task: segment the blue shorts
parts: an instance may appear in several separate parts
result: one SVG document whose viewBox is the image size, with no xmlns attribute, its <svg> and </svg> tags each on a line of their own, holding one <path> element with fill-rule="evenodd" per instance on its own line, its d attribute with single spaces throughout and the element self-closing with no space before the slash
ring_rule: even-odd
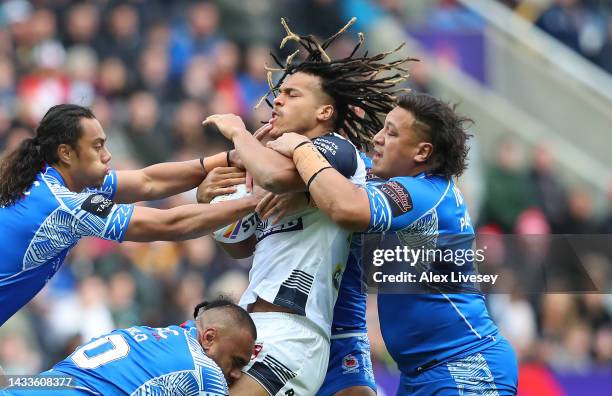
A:
<svg viewBox="0 0 612 396">
<path fill-rule="evenodd" d="M 427 370 L 420 374 L 412 376 L 402 373 L 397 396 L 410 395 L 418 396 L 441 395 L 476 395 L 497 396 L 516 395 L 518 383 L 518 370 L 516 357 L 512 348 L 508 341 L 502 338 L 499 342 L 486 349 L 470 355 L 446 362 Z"/>
<path fill-rule="evenodd" d="M 355 386 L 366 386 L 376 391 L 376 386 L 374 378 L 370 353 L 370 345 L 368 337 L 366 333 L 352 336 L 342 338 L 336 338 L 332 337 L 330 349 L 330 357 L 327 371 L 325 379 L 316 396 L 330 396 L 344 389 Z"/>
</svg>

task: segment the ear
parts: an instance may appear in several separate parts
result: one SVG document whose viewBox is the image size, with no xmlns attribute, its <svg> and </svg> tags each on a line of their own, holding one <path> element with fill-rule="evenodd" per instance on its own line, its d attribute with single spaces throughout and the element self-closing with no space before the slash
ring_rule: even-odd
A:
<svg viewBox="0 0 612 396">
<path fill-rule="evenodd" d="M 58 158 L 59 162 L 60 162 L 66 165 L 71 165 L 74 160 L 75 154 L 75 153 L 71 146 L 67 144 L 60 144 L 57 149 Z"/>
<path fill-rule="evenodd" d="M 334 114 L 334 108 L 333 106 L 328 104 L 329 105 L 324 105 L 320 107 L 317 113 L 317 120 L 324 122 L 331 120 Z"/>
<path fill-rule="evenodd" d="M 213 344 L 217 337 L 217 329 L 212 327 L 207 327 L 201 334 L 201 344 L 205 351 L 206 350 Z"/>
<path fill-rule="evenodd" d="M 422 142 L 420 143 L 419 143 L 416 150 L 416 154 L 414 158 L 415 162 L 420 163 L 425 163 L 431 156 L 433 152 L 433 146 L 431 143 L 427 142 Z"/>
</svg>

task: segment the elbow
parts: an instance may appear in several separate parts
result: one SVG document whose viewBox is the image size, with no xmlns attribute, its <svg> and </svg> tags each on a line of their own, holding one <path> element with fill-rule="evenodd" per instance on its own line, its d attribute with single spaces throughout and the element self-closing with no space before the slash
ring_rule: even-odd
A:
<svg viewBox="0 0 612 396">
<path fill-rule="evenodd" d="M 278 194 L 286 192 L 293 188 L 293 171 L 291 174 L 287 172 L 281 171 L 276 172 L 272 172 L 256 181 L 261 187 L 267 191 Z"/>
<path fill-rule="evenodd" d="M 275 179 L 271 177 L 265 177 L 267 178 L 263 178 L 260 180 L 256 180 L 257 184 L 259 184 L 265 190 L 270 192 L 277 193 L 279 189 L 279 186 Z"/>
</svg>

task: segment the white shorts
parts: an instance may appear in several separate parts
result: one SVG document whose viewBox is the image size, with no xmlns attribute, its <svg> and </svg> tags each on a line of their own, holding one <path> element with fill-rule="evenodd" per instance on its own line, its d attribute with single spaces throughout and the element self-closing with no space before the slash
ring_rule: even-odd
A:
<svg viewBox="0 0 612 396">
<path fill-rule="evenodd" d="M 329 359 L 330 342 L 321 330 L 304 317 L 294 314 L 274 312 L 250 313 L 256 326 L 258 335 L 254 353 L 248 365 L 243 368 L 243 372 L 250 376 L 263 386 L 270 395 L 294 396 L 306 396 L 315 395 L 324 380 Z"/>
</svg>

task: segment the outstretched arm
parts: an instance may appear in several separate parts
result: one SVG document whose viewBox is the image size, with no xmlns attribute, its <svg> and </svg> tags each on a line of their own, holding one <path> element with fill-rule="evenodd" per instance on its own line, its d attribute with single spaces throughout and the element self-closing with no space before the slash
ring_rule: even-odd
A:
<svg viewBox="0 0 612 396">
<path fill-rule="evenodd" d="M 139 170 L 117 171 L 117 189 L 113 200 L 118 203 L 129 203 L 161 199 L 193 189 L 200 184 L 208 172 L 219 166 L 227 166 L 227 153 L 223 152 L 203 159 L 203 167 L 199 160 L 194 160 L 182 162 L 172 162 L 156 164 Z"/>
<path fill-rule="evenodd" d="M 144 207 L 135 207 L 126 232 L 124 240 L 146 242 L 160 240 L 167 240 L 171 241 L 191 239 L 199 237 L 241 218 L 254 211 L 259 200 L 258 196 L 253 195 L 241 199 L 213 204 L 197 204 L 185 205 L 166 210 L 162 210 Z"/>
</svg>

